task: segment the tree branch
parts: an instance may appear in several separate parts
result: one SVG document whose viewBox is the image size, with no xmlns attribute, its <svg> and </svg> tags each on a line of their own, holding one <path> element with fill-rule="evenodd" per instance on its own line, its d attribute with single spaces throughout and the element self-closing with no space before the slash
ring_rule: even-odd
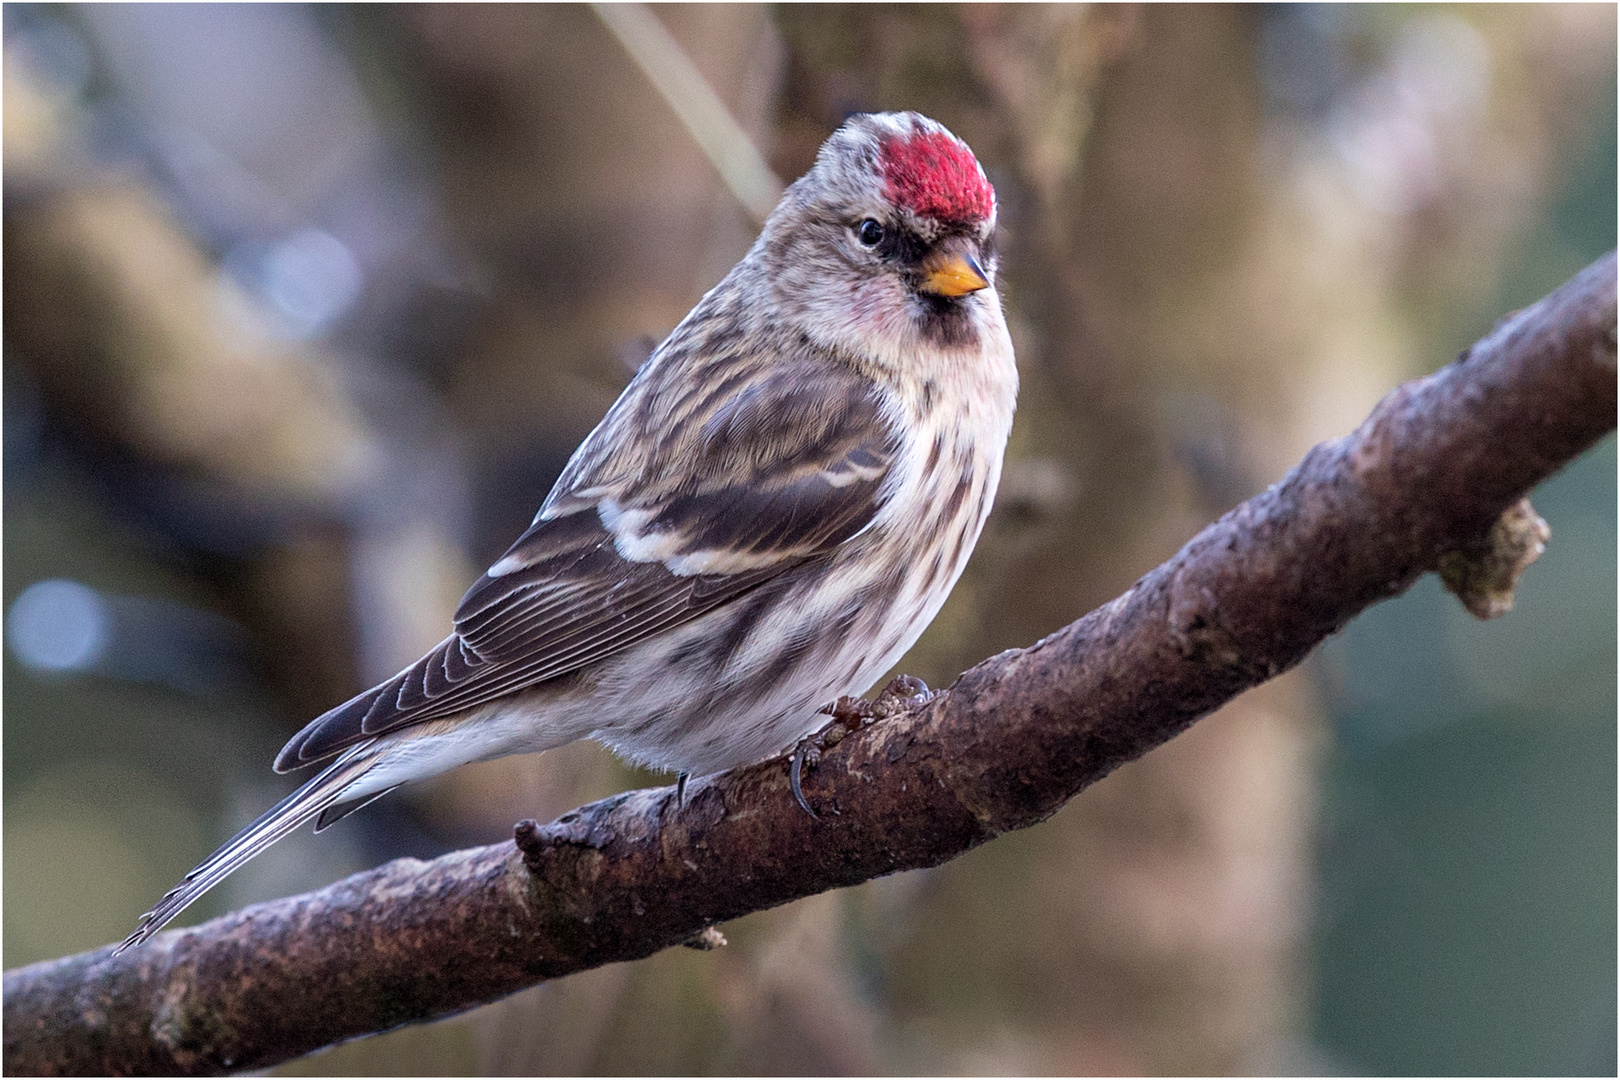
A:
<svg viewBox="0 0 1620 1080">
<path fill-rule="evenodd" d="M 4 986 L 4 1066 L 8 1073 L 199 1073 L 262 1068 L 344 1039 L 463 1010 L 547 979 L 689 941 L 716 922 L 898 870 L 937 865 L 1005 832 L 1041 821 L 1098 778 L 1167 740 L 1242 691 L 1287 670 L 1367 605 L 1397 595 L 1444 561 L 1454 587 L 1482 613 L 1498 613 L 1542 534 L 1516 505 L 1526 492 L 1616 426 L 1615 258 L 1612 252 L 1535 306 L 1507 318 L 1451 366 L 1394 390 L 1352 436 L 1315 447 L 1283 481 L 1228 513 L 1117 599 L 1031 647 L 990 657 L 925 704 L 914 703 L 841 741 L 805 779 L 818 820 L 793 805 L 782 759 L 704 779 L 678 808 L 671 788 L 637 791 L 583 807 L 545 826 L 521 822 L 514 842 L 454 853 L 428 863 L 402 859 L 315 892 L 252 907 L 112 957 L 110 947 L 6 973 Z"/>
</svg>

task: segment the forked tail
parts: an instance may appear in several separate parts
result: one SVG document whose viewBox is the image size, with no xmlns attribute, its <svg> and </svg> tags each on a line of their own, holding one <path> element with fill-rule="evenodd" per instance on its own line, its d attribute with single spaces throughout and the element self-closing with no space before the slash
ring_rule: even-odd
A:
<svg viewBox="0 0 1620 1080">
<path fill-rule="evenodd" d="M 142 916 L 135 931 L 114 951 L 114 955 L 145 941 L 233 871 L 313 818 L 317 819 L 317 832 L 392 789 L 357 795 L 347 793 L 378 761 L 374 741 L 353 747 L 234 836 L 188 874 L 149 912 Z"/>
</svg>

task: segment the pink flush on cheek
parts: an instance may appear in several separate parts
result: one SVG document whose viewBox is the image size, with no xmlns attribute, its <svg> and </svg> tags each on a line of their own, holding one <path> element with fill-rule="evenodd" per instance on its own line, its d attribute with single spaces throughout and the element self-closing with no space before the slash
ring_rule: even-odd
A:
<svg viewBox="0 0 1620 1080">
<path fill-rule="evenodd" d="M 945 133 L 935 131 L 894 138 L 884 142 L 881 153 L 887 199 L 920 215 L 942 221 L 963 222 L 987 219 L 993 213 L 994 196 L 971 151 L 964 145 Z"/>
</svg>

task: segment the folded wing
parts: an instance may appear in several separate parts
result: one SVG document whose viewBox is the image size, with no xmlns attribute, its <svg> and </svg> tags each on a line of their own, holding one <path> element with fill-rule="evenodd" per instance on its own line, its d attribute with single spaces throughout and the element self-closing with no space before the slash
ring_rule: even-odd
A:
<svg viewBox="0 0 1620 1080">
<path fill-rule="evenodd" d="M 275 766 L 281 772 L 326 758 L 375 735 L 460 712 L 580 669 L 716 608 L 807 560 L 823 557 L 868 527 L 882 505 L 896 446 L 874 385 L 833 361 L 771 364 L 702 395 L 659 379 L 638 380 L 577 454 L 532 526 L 468 592 L 456 613 L 454 633 L 409 669 L 314 720 L 282 749 Z M 657 440 L 626 438 L 623 420 L 660 411 L 667 417 Z M 657 397 L 679 395 L 673 410 Z"/>
</svg>

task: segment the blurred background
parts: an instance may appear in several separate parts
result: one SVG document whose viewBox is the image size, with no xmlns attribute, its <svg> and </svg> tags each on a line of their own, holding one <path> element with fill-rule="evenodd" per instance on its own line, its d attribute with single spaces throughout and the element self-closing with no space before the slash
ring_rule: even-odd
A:
<svg viewBox="0 0 1620 1080">
<path fill-rule="evenodd" d="M 439 641 L 462 590 L 521 531 L 568 456 L 654 345 L 748 247 L 762 212 L 849 112 L 913 107 L 940 119 L 975 147 L 1000 195 L 1005 296 L 1024 382 L 1001 498 L 962 585 L 902 668 L 938 686 L 993 651 L 1028 643 L 1113 597 L 1231 505 L 1275 480 L 1315 442 L 1347 433 L 1392 385 L 1430 370 L 1616 243 L 1615 6 L 294 7 L 6 4 L 4 11 L 4 964 L 11 967 L 115 941 L 189 867 L 293 784 L 267 767 L 277 747 L 306 721 Z M 1532 496 L 1554 535 L 1506 619 L 1477 624 L 1431 580 L 1359 619 L 1307 663 L 1093 787 L 1049 822 L 941 866 L 810 899 L 726 925 L 727 949 L 670 952 L 552 982 L 452 1020 L 358 1041 L 277 1073 L 1610 1073 L 1616 1070 L 1616 458 L 1612 437 Z M 188 921 L 319 885 L 387 859 L 503 840 L 514 821 L 669 777 L 632 771 L 592 744 L 464 769 L 274 848 L 188 913 Z"/>
</svg>

